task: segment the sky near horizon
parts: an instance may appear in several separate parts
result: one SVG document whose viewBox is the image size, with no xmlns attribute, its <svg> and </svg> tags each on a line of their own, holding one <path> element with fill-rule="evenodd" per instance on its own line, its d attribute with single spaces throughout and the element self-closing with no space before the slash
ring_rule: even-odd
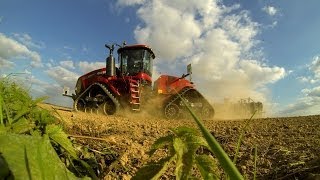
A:
<svg viewBox="0 0 320 180">
<path fill-rule="evenodd" d="M 200 92 L 213 102 L 219 102 L 225 97 L 235 100 L 250 97 L 265 104 L 268 116 L 286 116 L 320 114 L 320 13 L 318 9 L 320 1 L 316 0 L 303 1 L 295 0 L 288 1 L 270 0 L 243 1 L 237 0 L 88 0 L 66 1 L 32 0 L 28 1 L 18 0 L 0 0 L 0 76 L 5 77 L 12 73 L 22 73 L 8 76 L 23 82 L 30 88 L 33 97 L 46 95 L 50 97 L 47 101 L 55 104 L 68 106 L 72 103 L 71 99 L 61 96 L 63 86 L 74 88 L 77 79 L 80 75 L 105 66 L 105 59 L 108 53 L 103 44 L 126 42 L 130 44 L 140 43 L 149 45 L 155 51 L 156 57 L 153 78 L 156 79 L 161 74 L 182 75 L 186 70 L 186 65 L 191 63 L 193 67 L 193 80 Z"/>
</svg>

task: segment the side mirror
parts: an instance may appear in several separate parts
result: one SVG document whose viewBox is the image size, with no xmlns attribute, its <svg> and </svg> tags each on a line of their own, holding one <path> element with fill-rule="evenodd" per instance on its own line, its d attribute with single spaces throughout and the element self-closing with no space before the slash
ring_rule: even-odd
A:
<svg viewBox="0 0 320 180">
<path fill-rule="evenodd" d="M 63 94 L 65 95 L 69 95 L 70 89 L 69 87 L 64 87 L 63 90 Z"/>
</svg>

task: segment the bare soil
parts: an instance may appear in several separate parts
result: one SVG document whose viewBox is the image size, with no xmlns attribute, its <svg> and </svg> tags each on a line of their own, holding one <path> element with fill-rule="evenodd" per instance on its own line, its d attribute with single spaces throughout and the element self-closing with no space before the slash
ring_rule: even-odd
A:
<svg viewBox="0 0 320 180">
<path fill-rule="evenodd" d="M 253 119 L 244 135 L 236 165 L 244 176 L 248 179 L 252 179 L 254 171 L 254 151 L 257 146 L 257 179 L 320 179 L 320 115 L 311 116 Z M 107 116 L 75 112 L 58 109 L 57 111 L 63 119 L 63 123 L 66 131 L 74 141 L 88 147 L 92 151 L 99 152 L 103 150 L 108 149 L 116 154 L 112 156 L 101 156 L 98 161 L 103 170 L 100 176 L 103 179 L 130 179 L 140 167 L 148 161 L 149 157 L 147 153 L 153 143 L 156 139 L 169 133 L 171 128 L 182 126 L 196 127 L 195 122 L 191 119 L 169 120 L 156 117 L 142 113 L 133 113 L 122 114 L 115 116 Z M 203 120 L 204 124 L 221 144 L 232 159 L 236 148 L 237 141 L 245 124 L 246 120 Z M 169 173 L 161 178 L 166 179 L 171 179 L 175 177 Z M 52 109 L 52 105 L 40 105 L 47 109 Z M 96 139 L 89 138 L 96 137 Z"/>
</svg>

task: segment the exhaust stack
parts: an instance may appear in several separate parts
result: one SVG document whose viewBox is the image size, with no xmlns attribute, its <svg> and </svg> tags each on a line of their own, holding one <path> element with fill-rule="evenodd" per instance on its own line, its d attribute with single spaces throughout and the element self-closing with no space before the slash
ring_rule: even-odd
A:
<svg viewBox="0 0 320 180">
<path fill-rule="evenodd" d="M 115 60 L 113 56 L 114 45 L 110 46 L 109 45 L 105 45 L 105 48 L 106 46 L 109 50 L 110 51 L 109 56 L 106 60 L 106 75 L 109 76 L 116 76 L 115 61 Z"/>
</svg>

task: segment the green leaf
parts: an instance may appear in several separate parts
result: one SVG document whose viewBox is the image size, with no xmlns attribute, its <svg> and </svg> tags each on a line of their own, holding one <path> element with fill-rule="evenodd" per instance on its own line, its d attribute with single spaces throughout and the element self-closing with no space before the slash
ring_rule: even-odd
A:
<svg viewBox="0 0 320 180">
<path fill-rule="evenodd" d="M 149 179 L 159 179 L 163 173 L 167 170 L 169 165 L 175 158 L 175 156 L 170 156 L 166 158 L 164 158 L 162 159 L 157 162 L 150 162 L 146 165 L 139 169 L 138 171 L 132 179 L 132 180 Z"/>
<path fill-rule="evenodd" d="M 163 137 L 158 138 L 156 141 L 155 141 L 150 150 L 148 153 L 150 156 L 153 155 L 156 150 L 162 148 L 167 145 L 172 146 L 173 146 L 173 140 L 174 136 L 171 134 Z"/>
<path fill-rule="evenodd" d="M 44 97 L 40 97 L 32 101 L 32 105 L 35 106 L 39 103 L 49 98 L 45 96 Z"/>
<path fill-rule="evenodd" d="M 41 110 L 40 113 L 40 119 L 39 119 L 42 124 L 51 124 L 55 122 L 56 120 L 55 118 L 49 111 L 45 110 Z"/>
<path fill-rule="evenodd" d="M 15 123 L 11 125 L 12 132 L 15 133 L 20 134 L 28 132 L 34 128 L 35 126 L 35 124 L 27 120 L 26 118 L 22 117 L 23 118 L 19 118 L 21 119 Z"/>
<path fill-rule="evenodd" d="M 0 171 L 0 179 L 9 179 L 10 176 L 10 179 L 14 179 L 13 178 L 7 163 L 5 159 L 4 158 L 0 152 L 0 168 L 1 166 Z"/>
<path fill-rule="evenodd" d="M 204 139 L 201 137 L 196 135 L 198 134 L 196 130 L 189 128 L 181 127 L 183 128 L 177 128 L 175 131 L 176 134 L 179 135 L 176 139 L 175 137 L 174 146 L 175 150 L 177 154 L 177 158 L 175 174 L 176 174 L 177 179 L 188 179 L 191 172 L 193 166 L 196 153 L 200 146 L 208 146 Z"/>
<path fill-rule="evenodd" d="M 70 154 L 73 158 L 78 159 L 77 154 L 75 150 L 72 145 L 72 144 L 68 138 L 67 134 L 63 131 L 61 127 L 57 126 L 58 125 L 51 124 L 46 126 L 46 133 L 49 137 L 51 139 L 58 144 Z"/>
<path fill-rule="evenodd" d="M 32 180 L 32 175 L 31 171 L 30 164 L 28 156 L 26 147 L 24 145 L 24 156 L 25 164 L 28 176 L 29 179 Z M 41 175 L 44 175 L 42 173 L 42 171 L 40 171 Z M 44 176 L 40 176 L 42 177 Z"/>
<path fill-rule="evenodd" d="M 7 128 L 3 126 L 0 126 L 0 134 L 3 134 L 7 132 Z"/>
<path fill-rule="evenodd" d="M 17 179 L 25 179 L 28 175 L 28 170 L 29 168 L 30 176 L 34 179 L 80 179 L 67 170 L 65 166 L 60 160 L 58 156 L 52 146 L 48 137 L 47 136 L 41 137 L 34 137 L 25 135 L 21 135 L 6 133 L 8 134 L 2 135 L 0 133 L 0 151 L 2 154 L 14 176 Z"/>
<path fill-rule="evenodd" d="M 4 124 L 3 109 L 3 99 L 0 93 L 0 126 L 3 126 L 4 128 Z"/>
<path fill-rule="evenodd" d="M 171 131 L 172 131 L 179 137 L 180 137 L 184 136 L 188 134 L 195 135 L 195 136 L 200 134 L 199 133 L 199 132 L 193 128 L 182 126 L 180 127 L 178 127 L 174 129 L 171 129 Z"/>
<path fill-rule="evenodd" d="M 218 169 L 214 160 L 211 156 L 207 155 L 198 155 L 195 157 L 195 161 L 197 166 L 200 171 L 201 175 L 202 175 L 203 179 L 220 179 L 214 174 L 216 174 Z"/>
<path fill-rule="evenodd" d="M 20 118 L 30 112 L 30 109 L 27 107 L 23 107 L 19 112 L 18 114 L 14 116 L 12 123 L 13 123 L 17 122 Z"/>
<path fill-rule="evenodd" d="M 183 174 L 183 165 L 184 167 L 183 160 L 183 156 L 185 152 L 186 151 L 187 151 L 185 143 L 179 138 L 174 138 L 174 142 L 173 143 L 174 149 L 176 153 L 177 158 L 176 159 L 176 166 L 175 171 L 176 179 L 181 179 Z"/>
<path fill-rule="evenodd" d="M 13 121 L 9 114 L 9 111 L 5 104 L 3 104 L 3 108 L 6 114 L 7 122 L 9 125 L 13 122 Z"/>
<path fill-rule="evenodd" d="M 42 135 L 41 131 L 38 129 L 36 129 L 30 132 L 31 137 L 32 136 L 34 136 L 41 137 Z"/>
</svg>

